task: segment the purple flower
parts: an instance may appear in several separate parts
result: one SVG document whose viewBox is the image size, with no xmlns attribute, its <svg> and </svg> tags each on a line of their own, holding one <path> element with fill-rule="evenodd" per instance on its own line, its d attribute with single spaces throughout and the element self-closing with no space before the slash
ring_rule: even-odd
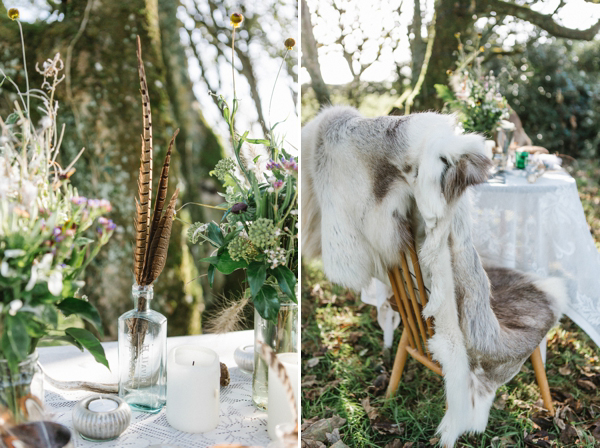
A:
<svg viewBox="0 0 600 448">
<path fill-rule="evenodd" d="M 76 205 L 81 206 L 79 205 L 84 205 L 88 202 L 87 198 L 80 196 L 76 196 L 71 199 L 71 202 Z"/>
<path fill-rule="evenodd" d="M 112 220 L 105 217 L 99 217 L 98 219 L 98 223 L 102 226 L 97 228 L 98 233 L 102 234 L 105 231 L 111 231 L 115 229 L 116 225 Z"/>
<path fill-rule="evenodd" d="M 100 200 L 96 199 L 89 199 L 87 202 L 88 206 L 92 208 L 96 208 L 100 207 Z"/>
<path fill-rule="evenodd" d="M 102 199 L 98 202 L 100 202 L 100 207 L 104 209 L 106 211 L 104 212 L 109 212 L 112 210 L 112 206 L 110 202 L 109 201 L 105 199 Z"/>
<path fill-rule="evenodd" d="M 283 167 L 288 171 L 298 171 L 298 165 L 293 156 L 291 156 L 289 160 L 283 159 L 282 160 Z"/>
<path fill-rule="evenodd" d="M 281 164 L 271 159 L 267 164 L 266 167 L 269 170 L 281 170 L 282 168 Z"/>
<path fill-rule="evenodd" d="M 274 191 L 279 191 L 283 186 L 284 182 L 282 180 L 278 180 L 273 183 L 273 188 L 276 190 Z"/>
<path fill-rule="evenodd" d="M 53 235 L 55 238 L 61 235 L 62 231 L 60 227 L 55 227 L 53 230 Z"/>
<path fill-rule="evenodd" d="M 235 214 L 239 214 L 244 212 L 247 210 L 248 206 L 248 205 L 242 202 L 234 204 L 231 208 L 231 213 Z"/>
</svg>

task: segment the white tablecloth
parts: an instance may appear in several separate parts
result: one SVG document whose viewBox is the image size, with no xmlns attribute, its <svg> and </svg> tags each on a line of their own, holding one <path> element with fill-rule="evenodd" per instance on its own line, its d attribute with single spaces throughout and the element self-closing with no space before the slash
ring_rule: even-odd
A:
<svg viewBox="0 0 600 448">
<path fill-rule="evenodd" d="M 484 263 L 535 273 L 541 277 L 556 276 L 566 279 L 571 302 L 566 314 L 576 323 L 600 346 L 600 254 L 596 248 L 587 224 L 574 179 L 564 171 L 547 172 L 533 184 L 529 184 L 520 172 L 507 172 L 506 183 L 485 183 L 472 188 L 473 208 L 473 232 L 474 244 Z M 387 314 L 394 312 L 384 304 L 392 292 L 388 286 L 374 280 L 373 284 L 362 292 L 362 301 L 378 306 L 378 319 L 384 331 L 384 341 L 388 344 L 398 323 Z"/>
<path fill-rule="evenodd" d="M 168 350 L 178 345 L 187 344 L 195 344 L 211 348 L 217 352 L 221 361 L 228 366 L 231 378 L 230 385 L 221 389 L 220 402 L 220 422 L 216 430 L 203 434 L 188 434 L 172 429 L 166 419 L 165 409 L 155 415 L 138 412 L 133 412 L 131 425 L 118 439 L 100 444 L 83 440 L 79 435 L 75 435 L 76 447 L 114 448 L 119 447 L 146 447 L 157 444 L 168 444 L 174 447 L 209 447 L 219 443 L 265 446 L 270 442 L 266 427 L 266 413 L 256 409 L 251 403 L 251 376 L 238 369 L 233 359 L 234 350 L 239 346 L 253 344 L 253 330 L 219 335 L 205 335 L 168 338 Z M 67 381 L 117 382 L 117 342 L 103 343 L 112 371 L 95 362 L 90 354 L 81 352 L 72 346 L 39 348 L 39 359 L 47 374 L 58 380 Z M 52 419 L 70 428 L 74 432 L 71 415 L 73 406 L 81 399 L 92 393 L 83 391 L 63 391 L 46 385 L 46 408 L 52 414 Z"/>
</svg>

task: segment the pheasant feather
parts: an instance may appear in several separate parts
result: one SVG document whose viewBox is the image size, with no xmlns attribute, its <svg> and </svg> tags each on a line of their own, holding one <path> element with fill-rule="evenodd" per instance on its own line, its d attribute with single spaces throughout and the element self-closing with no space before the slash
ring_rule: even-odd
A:
<svg viewBox="0 0 600 448">
<path fill-rule="evenodd" d="M 170 163 L 171 152 L 176 138 L 179 132 L 177 128 L 169 144 L 161 172 L 154 209 L 152 217 L 152 221 L 146 253 L 148 257 L 150 248 L 152 244 L 154 236 L 161 220 L 161 217 L 165 201 L 166 201 L 168 185 L 168 178 Z"/>
<path fill-rule="evenodd" d="M 170 200 L 169 204 L 166 211 L 161 220 L 150 251 L 150 262 L 148 274 L 145 280 L 149 284 L 153 282 L 160 274 L 165 266 L 173 219 L 175 212 L 175 204 L 179 193 L 179 189 L 176 189 Z"/>
<path fill-rule="evenodd" d="M 134 273 L 136 281 L 139 285 L 143 285 L 143 279 L 144 267 L 147 262 L 146 257 L 149 240 L 150 216 L 152 192 L 152 175 L 153 163 L 152 156 L 153 152 L 152 137 L 152 124 L 150 103 L 147 83 L 145 71 L 142 59 L 141 41 L 138 35 L 137 42 L 137 51 L 138 67 L 140 82 L 140 91 L 142 99 L 143 119 L 142 150 L 140 169 L 138 181 L 138 192 L 140 208 L 136 210 L 136 245 L 134 259 Z"/>
<path fill-rule="evenodd" d="M 170 142 L 161 172 L 154 209 L 152 213 L 152 170 L 153 166 L 152 123 L 150 101 L 146 76 L 142 58 L 141 41 L 138 35 L 137 42 L 137 55 L 143 113 L 143 132 L 141 136 L 141 156 L 138 183 L 138 198 L 136 198 L 136 213 L 134 219 L 136 238 L 134 254 L 134 272 L 135 280 L 138 285 L 150 285 L 160 274 L 165 265 L 172 224 L 175 213 L 175 205 L 179 189 L 172 196 L 165 214 L 163 210 L 167 196 L 170 162 L 172 151 L 179 129 L 176 130 Z"/>
<path fill-rule="evenodd" d="M 142 153 L 138 181 L 138 192 L 139 200 L 136 198 L 136 215 L 135 219 L 136 233 L 136 245 L 134 255 L 134 263 L 135 261 L 134 271 L 137 283 L 141 285 L 142 274 L 144 266 L 146 250 L 148 238 L 148 224 L 150 213 L 152 173 L 150 168 L 151 166 L 151 153 L 148 151 L 142 136 Z"/>
</svg>

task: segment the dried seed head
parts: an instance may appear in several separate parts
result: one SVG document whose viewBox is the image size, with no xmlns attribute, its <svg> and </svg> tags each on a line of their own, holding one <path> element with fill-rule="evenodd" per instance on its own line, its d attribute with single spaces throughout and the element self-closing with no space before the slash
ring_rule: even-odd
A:
<svg viewBox="0 0 600 448">
<path fill-rule="evenodd" d="M 240 26 L 244 19 L 243 15 L 239 13 L 234 13 L 230 15 L 231 24 L 234 28 L 238 28 Z"/>
<path fill-rule="evenodd" d="M 284 43 L 284 44 L 287 49 L 288 50 L 292 50 L 296 43 L 294 39 L 292 38 L 287 38 Z"/>
</svg>

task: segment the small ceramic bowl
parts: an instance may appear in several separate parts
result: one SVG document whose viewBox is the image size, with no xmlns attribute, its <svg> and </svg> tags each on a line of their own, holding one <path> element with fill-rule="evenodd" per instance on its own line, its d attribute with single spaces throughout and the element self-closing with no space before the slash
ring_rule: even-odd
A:
<svg viewBox="0 0 600 448">
<path fill-rule="evenodd" d="M 234 353 L 234 360 L 241 370 L 247 373 L 252 373 L 254 369 L 254 345 L 248 345 L 246 346 L 241 346 L 236 349 Z"/>
<path fill-rule="evenodd" d="M 126 430 L 130 423 L 132 414 L 130 406 L 119 397 L 112 395 L 103 395 L 97 394 L 88 397 L 78 402 L 74 408 L 72 417 L 74 427 L 84 439 L 92 441 L 106 441 L 116 439 Z"/>
</svg>

